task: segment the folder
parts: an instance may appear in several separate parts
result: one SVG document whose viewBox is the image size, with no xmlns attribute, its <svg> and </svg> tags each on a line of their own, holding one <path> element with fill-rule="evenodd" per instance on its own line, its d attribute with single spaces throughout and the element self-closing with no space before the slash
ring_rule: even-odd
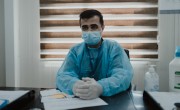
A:
<svg viewBox="0 0 180 110">
<path fill-rule="evenodd" d="M 33 90 L 28 90 L 28 92 L 27 92 L 15 100 L 14 100 L 10 102 L 9 100 L 5 99 L 3 99 L 4 101 L 3 105 L 0 106 L 0 110 L 19 110 L 23 108 L 24 107 L 35 98 L 35 91 Z M 5 90 L 4 92 L 6 92 Z"/>
</svg>

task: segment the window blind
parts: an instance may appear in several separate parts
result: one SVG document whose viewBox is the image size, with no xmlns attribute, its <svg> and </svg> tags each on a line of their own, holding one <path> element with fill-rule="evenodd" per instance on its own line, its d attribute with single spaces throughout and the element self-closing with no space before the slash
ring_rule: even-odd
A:
<svg viewBox="0 0 180 110">
<path fill-rule="evenodd" d="M 79 14 L 83 11 L 87 9 L 96 9 L 100 11 L 103 15 L 105 24 L 105 28 L 103 34 L 103 39 L 110 39 L 115 40 L 124 48 L 128 49 L 130 52 L 130 60 L 141 60 L 158 59 L 158 41 L 159 43 L 158 36 L 158 0 L 40 0 L 40 58 L 48 60 L 57 60 L 65 58 L 70 48 L 74 45 L 83 41 L 81 38 L 81 30 L 79 24 Z"/>
</svg>

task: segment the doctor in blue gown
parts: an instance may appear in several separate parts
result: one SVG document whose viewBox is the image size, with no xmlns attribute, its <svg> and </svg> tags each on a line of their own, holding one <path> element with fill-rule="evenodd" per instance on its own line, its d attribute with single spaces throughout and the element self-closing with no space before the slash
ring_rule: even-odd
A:
<svg viewBox="0 0 180 110">
<path fill-rule="evenodd" d="M 104 23 L 102 14 L 96 10 L 86 10 L 80 14 L 80 19 L 79 21 L 82 32 L 82 38 L 84 42 L 78 44 L 71 48 L 65 60 L 59 70 L 57 74 L 56 81 L 57 88 L 62 91 L 68 94 L 73 94 L 83 99 L 93 99 L 99 97 L 100 95 L 105 96 L 111 96 L 120 92 L 127 90 L 130 85 L 133 75 L 133 70 L 129 60 L 123 48 L 115 41 L 104 39 L 102 38 L 102 34 L 104 27 Z"/>
</svg>

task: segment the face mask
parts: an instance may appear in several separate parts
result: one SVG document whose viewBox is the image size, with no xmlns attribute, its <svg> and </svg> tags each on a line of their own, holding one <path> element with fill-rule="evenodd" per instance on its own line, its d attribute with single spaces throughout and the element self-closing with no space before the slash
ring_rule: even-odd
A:
<svg viewBox="0 0 180 110">
<path fill-rule="evenodd" d="M 82 39 L 84 39 L 84 42 L 89 45 L 95 45 L 99 43 L 101 39 L 101 35 L 100 31 L 86 32 L 83 31 L 82 34 Z"/>
</svg>

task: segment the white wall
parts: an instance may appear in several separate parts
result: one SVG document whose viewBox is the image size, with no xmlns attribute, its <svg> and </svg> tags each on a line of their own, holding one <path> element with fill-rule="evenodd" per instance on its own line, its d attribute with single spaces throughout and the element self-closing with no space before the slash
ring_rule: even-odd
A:
<svg viewBox="0 0 180 110">
<path fill-rule="evenodd" d="M 159 0 L 160 10 L 179 10 L 180 8 L 180 0 Z"/>
<path fill-rule="evenodd" d="M 4 0 L 0 0 L 0 86 L 5 86 L 5 59 L 4 61 L 5 57 L 5 42 L 4 44 L 5 40 L 4 27 Z"/>
<path fill-rule="evenodd" d="M 19 3 L 18 0 L 5 0 L 4 3 L 4 12 L 5 34 L 5 58 L 6 74 L 5 73 L 6 79 L 6 86 L 14 86 L 18 85 L 19 79 L 18 81 L 19 75 L 19 66 L 20 66 L 18 62 L 19 62 L 19 28 L 19 15 L 18 17 L 19 10 L 19 6 L 18 8 Z"/>
<path fill-rule="evenodd" d="M 19 79 L 19 85 L 16 86 L 21 86 L 26 87 L 24 86 L 31 87 L 55 87 L 55 82 L 54 84 L 55 79 L 56 71 L 57 73 L 57 68 L 59 68 L 60 64 L 60 62 L 44 61 L 42 61 L 41 62 L 39 52 L 40 54 L 40 43 L 39 45 L 40 40 L 40 36 L 39 29 L 40 31 L 39 14 L 39 1 L 37 0 L 19 0 L 19 59 L 20 70 Z"/>
<path fill-rule="evenodd" d="M 19 52 L 17 57 L 19 58 L 18 62 L 19 68 L 19 74 L 16 80 L 20 81 L 18 82 L 16 86 L 27 87 L 55 87 L 55 77 L 58 70 L 62 62 L 58 61 L 41 61 L 40 58 L 39 54 L 40 50 L 40 46 L 39 41 L 40 43 L 39 24 L 39 4 L 38 0 L 19 0 L 19 13 L 18 11 L 19 17 L 19 33 L 18 37 L 19 47 Z M 174 50 L 176 45 L 180 45 L 180 40 L 179 38 L 180 32 L 178 31 L 180 28 L 177 23 L 179 23 L 180 17 L 179 15 L 171 14 L 172 15 L 166 14 L 162 14 L 164 15 L 160 15 L 159 27 L 160 33 L 159 32 L 160 41 L 159 45 L 160 59 L 158 62 L 151 62 L 157 64 L 157 71 L 160 77 L 160 90 L 163 91 L 168 91 L 168 67 L 169 61 L 173 59 Z M 143 90 L 144 83 L 144 73 L 146 72 L 147 68 L 148 61 L 134 61 L 132 62 L 135 74 L 134 76 L 133 83 L 137 84 L 137 89 L 139 90 Z M 176 44 L 175 43 L 176 40 Z"/>
<path fill-rule="evenodd" d="M 170 61 L 174 58 L 175 48 L 178 44 L 180 47 L 180 31 L 176 31 L 179 30 L 180 30 L 180 14 L 160 14 L 160 19 L 159 23 L 160 25 L 159 29 L 160 29 L 159 33 L 160 37 L 160 46 L 159 44 L 160 59 L 158 63 L 159 67 L 158 70 L 160 77 L 160 86 L 162 90 L 167 90 L 168 92 L 169 80 L 169 65 Z"/>
</svg>

